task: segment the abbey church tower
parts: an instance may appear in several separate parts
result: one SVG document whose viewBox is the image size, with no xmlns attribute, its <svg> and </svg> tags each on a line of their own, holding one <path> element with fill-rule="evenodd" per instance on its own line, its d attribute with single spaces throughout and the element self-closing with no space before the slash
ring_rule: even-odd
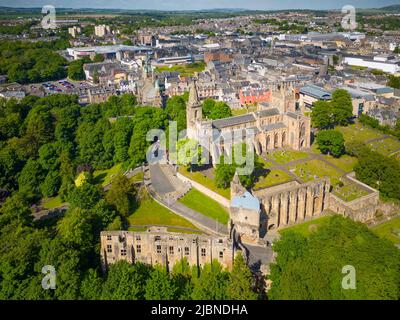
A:
<svg viewBox="0 0 400 320">
<path fill-rule="evenodd" d="M 188 138 L 195 139 L 197 136 L 196 131 L 197 133 L 197 125 L 201 123 L 202 119 L 202 107 L 199 99 L 196 85 L 194 81 L 190 84 L 189 93 L 189 98 L 186 110 L 187 124 L 187 134 Z"/>
</svg>

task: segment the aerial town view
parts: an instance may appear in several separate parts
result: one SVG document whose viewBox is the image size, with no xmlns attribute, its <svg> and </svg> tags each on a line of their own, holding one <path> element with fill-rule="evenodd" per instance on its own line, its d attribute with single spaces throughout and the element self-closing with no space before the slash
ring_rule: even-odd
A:
<svg viewBox="0 0 400 320">
<path fill-rule="evenodd" d="M 400 300 L 400 1 L 309 1 L 303 4 L 285 0 L 111 1 L 18 1 L 0 1 L 0 300 L 158 300 L 148 315 L 168 315 L 177 318 L 197 311 L 163 306 L 160 300 L 225 300 L 231 303 L 217 308 L 198 304 L 197 315 L 249 314 L 244 301 L 253 300 L 265 306 L 275 300 Z"/>
</svg>

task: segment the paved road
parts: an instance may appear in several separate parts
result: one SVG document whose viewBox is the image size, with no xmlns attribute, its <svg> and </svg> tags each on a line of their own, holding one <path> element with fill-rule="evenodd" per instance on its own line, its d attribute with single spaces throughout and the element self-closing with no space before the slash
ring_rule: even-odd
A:
<svg viewBox="0 0 400 320">
<path fill-rule="evenodd" d="M 168 193 L 172 192 L 176 191 L 175 190 L 174 186 L 170 183 L 170 180 L 166 177 L 159 164 L 152 164 L 154 165 L 150 165 L 150 171 L 151 179 L 153 187 L 157 193 L 161 196 Z"/>
<path fill-rule="evenodd" d="M 151 164 L 150 168 L 151 186 L 147 186 L 151 190 L 150 194 L 171 210 L 180 216 L 190 221 L 199 228 L 209 233 L 228 234 L 228 230 L 227 226 L 217 222 L 217 221 L 206 216 L 186 206 L 168 195 L 178 191 L 179 185 L 175 186 L 170 182 L 177 177 L 168 177 L 167 175 L 172 174 L 173 170 L 163 170 L 159 164 Z"/>
</svg>

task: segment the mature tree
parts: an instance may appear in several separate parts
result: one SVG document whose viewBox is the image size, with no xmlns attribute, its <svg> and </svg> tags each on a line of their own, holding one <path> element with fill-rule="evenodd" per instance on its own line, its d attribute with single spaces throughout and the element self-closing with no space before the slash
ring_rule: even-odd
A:
<svg viewBox="0 0 400 320">
<path fill-rule="evenodd" d="M 79 156 L 82 163 L 88 163 L 92 164 L 96 168 L 103 168 L 109 166 L 113 164 L 107 156 L 104 148 L 103 141 L 105 134 L 110 127 L 110 122 L 106 119 L 99 119 L 96 123 L 82 122 L 79 126 L 77 132 L 77 137 Z"/>
<path fill-rule="evenodd" d="M 228 294 L 229 299 L 236 300 L 253 300 L 257 299 L 257 294 L 253 291 L 254 283 L 254 279 L 250 270 L 247 266 L 243 257 L 241 254 L 240 254 L 235 257 L 232 271 L 231 271 L 229 283 L 227 288 Z"/>
<path fill-rule="evenodd" d="M 221 102 L 216 102 L 209 116 L 209 118 L 214 119 L 220 119 L 230 117 L 232 116 L 232 113 L 230 107 L 224 102 L 223 102 L 219 101 Z"/>
<path fill-rule="evenodd" d="M 100 231 L 105 228 L 117 218 L 117 212 L 111 208 L 111 206 L 103 199 L 101 199 L 93 208 L 93 214 L 98 221 L 98 225 L 99 231 Z M 116 229 L 119 230 L 121 229 Z"/>
<path fill-rule="evenodd" d="M 69 193 L 67 197 L 68 201 L 72 207 L 79 207 L 83 209 L 92 209 L 97 203 L 100 200 L 101 196 L 99 189 L 97 186 L 88 183 L 84 183 L 81 187 L 74 187 Z"/>
<path fill-rule="evenodd" d="M 385 299 L 399 299 L 400 295 L 399 284 L 400 252 L 393 244 L 378 237 L 363 224 L 341 216 L 335 215 L 323 224 L 306 239 L 300 236 L 288 233 L 284 233 L 279 241 L 275 242 L 273 248 L 277 255 L 276 262 L 271 265 L 271 273 L 272 287 L 268 294 L 270 299 Z M 344 266 L 354 266 L 356 273 L 356 289 L 348 290 L 341 285 L 346 274 L 342 272 Z"/>
<path fill-rule="evenodd" d="M 323 101 L 316 101 L 313 105 L 311 115 L 312 124 L 314 127 L 322 129 L 331 127 L 333 122 L 332 117 L 331 106 L 329 102 Z"/>
<path fill-rule="evenodd" d="M 318 148 L 322 153 L 326 154 L 330 154 L 335 157 L 339 157 L 345 153 L 344 137 L 342 133 L 338 131 L 334 130 L 323 130 L 317 133 L 316 139 L 317 137 Z"/>
<path fill-rule="evenodd" d="M 44 181 L 40 186 L 41 192 L 45 197 L 51 197 L 56 195 L 61 185 L 61 179 L 57 171 L 50 171 L 47 175 Z"/>
<path fill-rule="evenodd" d="M 311 116 L 313 126 L 322 129 L 332 128 L 336 125 L 345 125 L 349 124 L 353 116 L 353 112 L 352 99 L 350 94 L 345 90 L 341 89 L 336 89 L 332 94 L 332 100 L 328 102 L 326 101 L 316 101 L 313 105 Z"/>
<path fill-rule="evenodd" d="M 167 100 L 167 102 L 165 110 L 169 118 L 169 120 L 173 121 L 177 121 L 177 131 L 179 132 L 184 129 L 186 129 L 186 103 L 185 99 L 181 96 L 173 96 Z"/>
<path fill-rule="evenodd" d="M 217 260 L 215 260 L 211 263 L 205 264 L 200 272 L 199 278 L 195 279 L 193 292 L 191 297 L 195 300 L 223 300 L 228 298 L 227 289 L 229 278 L 229 273 L 223 270 L 221 266 Z"/>
<path fill-rule="evenodd" d="M 83 61 L 79 59 L 80 60 L 75 60 L 71 62 L 70 63 L 68 67 L 68 78 L 78 81 L 83 80 L 85 80 L 85 74 L 83 70 Z"/>
<path fill-rule="evenodd" d="M 358 162 L 354 169 L 356 174 L 356 178 L 374 188 L 378 189 L 382 197 L 387 198 L 400 199 L 400 185 L 398 182 L 400 178 L 400 163 L 395 159 L 390 157 L 386 157 L 374 151 L 371 151 L 366 145 L 357 146 L 351 145 L 349 148 L 352 153 L 358 157 Z"/>
<path fill-rule="evenodd" d="M 140 263 L 132 265 L 125 261 L 120 261 L 111 265 L 110 265 L 105 282 L 104 282 L 102 294 L 102 299 L 117 300 L 137 300 L 144 299 L 146 281 L 149 277 L 149 267 Z"/>
<path fill-rule="evenodd" d="M 32 289 L 29 294 L 27 286 L 31 286 L 31 275 L 37 274 L 34 270 L 34 265 L 38 255 L 41 245 L 49 235 L 45 231 L 32 228 L 21 225 L 20 221 L 12 220 L 5 226 L 1 223 L 0 242 L 0 299 L 4 300 L 15 299 L 28 299 L 29 297 L 43 299 L 44 290 L 40 287 L 40 280 L 36 282 L 36 286 L 40 288 L 39 293 L 37 289 L 35 295 Z M 3 211 L 0 217 L 3 217 L 5 213 Z M 16 211 L 12 214 L 17 216 Z M 4 211 L 4 207 L 0 209 Z"/>
<path fill-rule="evenodd" d="M 224 163 L 224 159 L 225 158 L 221 157 L 220 162 L 216 167 L 215 172 L 215 183 L 217 187 L 222 188 L 228 188 L 232 180 L 236 170 L 235 166 L 231 164 L 226 164 Z"/>
<path fill-rule="evenodd" d="M 212 111 L 215 104 L 215 100 L 210 98 L 208 98 L 203 101 L 202 108 L 203 116 L 205 117 L 209 117 Z"/>
<path fill-rule="evenodd" d="M 135 196 L 135 189 L 133 185 L 125 175 L 119 175 L 113 179 L 111 186 L 105 197 L 108 203 L 114 207 L 118 212 L 127 217 L 132 212 L 136 205 Z"/>
<path fill-rule="evenodd" d="M 21 225 L 29 225 L 32 220 L 32 212 L 27 201 L 21 194 L 17 193 L 7 198 L 0 208 L 0 228 L 11 222 Z"/>
<path fill-rule="evenodd" d="M 98 300 L 101 298 L 103 281 L 96 270 L 94 269 L 88 269 L 85 273 L 82 280 L 80 287 L 80 297 L 86 300 Z"/>
<path fill-rule="evenodd" d="M 38 262 L 35 265 L 35 271 L 40 274 L 43 267 L 47 265 L 54 266 L 56 273 L 56 290 L 46 290 L 57 299 L 64 300 L 76 300 L 79 296 L 81 273 L 80 266 L 80 252 L 65 244 L 58 236 L 53 239 L 49 239 L 42 241 L 42 247 L 40 251 Z M 41 285 L 39 281 L 37 285 Z"/>
<path fill-rule="evenodd" d="M 183 258 L 175 263 L 173 267 L 172 274 L 174 281 L 176 285 L 177 289 L 176 295 L 179 300 L 190 300 L 192 295 L 193 290 L 192 275 L 192 270 L 187 260 L 187 258 Z"/>
<path fill-rule="evenodd" d="M 77 208 L 69 209 L 64 218 L 59 222 L 57 226 L 58 232 L 64 242 L 75 246 L 80 247 L 84 250 L 90 247 L 92 243 L 93 239 L 92 228 L 91 224 L 93 217 L 90 211 L 76 207 Z"/>
<path fill-rule="evenodd" d="M 217 187 L 224 188 L 228 187 L 236 171 L 238 171 L 240 181 L 243 186 L 248 187 L 252 186 L 255 180 L 255 173 L 261 168 L 262 164 L 257 156 L 255 155 L 253 146 L 249 146 L 244 143 L 240 143 L 233 146 L 232 151 L 232 159 L 228 159 L 221 155 L 219 162 L 216 167 L 215 174 L 215 182 Z"/>
<path fill-rule="evenodd" d="M 152 272 L 151 270 L 150 277 L 146 282 L 145 291 L 146 289 L 145 296 L 145 300 L 173 300 L 176 298 L 177 288 L 171 276 L 164 267 L 160 266 L 156 266 Z"/>
<path fill-rule="evenodd" d="M 336 89 L 332 94 L 332 102 L 331 100 L 333 121 L 335 125 L 347 125 L 352 117 L 353 115 L 352 97 L 348 91 L 341 89 Z"/>
<path fill-rule="evenodd" d="M 43 170 L 38 161 L 33 160 L 29 159 L 20 174 L 18 180 L 19 186 L 19 190 L 25 193 L 29 196 L 36 196 L 39 192 L 39 187 L 41 183 L 44 179 L 44 174 Z"/>
<path fill-rule="evenodd" d="M 212 119 L 220 119 L 232 116 L 232 113 L 230 107 L 224 102 L 220 101 L 216 101 L 212 99 L 209 98 L 204 101 L 202 106 L 203 114 L 206 117 Z"/>
<path fill-rule="evenodd" d="M 387 85 L 393 88 L 400 89 L 400 77 L 398 76 L 389 75 L 389 81 L 388 79 Z"/>
<path fill-rule="evenodd" d="M 60 145 L 57 143 L 48 143 L 40 147 L 39 152 L 39 157 L 38 161 L 42 168 L 48 171 L 56 170 L 59 164 L 59 159 Z"/>
</svg>

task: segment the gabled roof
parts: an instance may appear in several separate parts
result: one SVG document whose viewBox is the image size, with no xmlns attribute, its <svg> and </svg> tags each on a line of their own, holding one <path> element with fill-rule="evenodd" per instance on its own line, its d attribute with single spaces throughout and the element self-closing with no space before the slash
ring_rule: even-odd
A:
<svg viewBox="0 0 400 320">
<path fill-rule="evenodd" d="M 308 95 L 319 100 L 330 100 L 332 97 L 331 93 L 320 87 L 312 84 L 310 84 L 300 89 L 300 93 Z"/>
<path fill-rule="evenodd" d="M 254 116 L 251 112 L 247 114 L 225 118 L 212 121 L 212 126 L 218 129 L 221 129 L 225 127 L 233 126 L 249 122 L 254 122 L 255 120 Z"/>
</svg>

